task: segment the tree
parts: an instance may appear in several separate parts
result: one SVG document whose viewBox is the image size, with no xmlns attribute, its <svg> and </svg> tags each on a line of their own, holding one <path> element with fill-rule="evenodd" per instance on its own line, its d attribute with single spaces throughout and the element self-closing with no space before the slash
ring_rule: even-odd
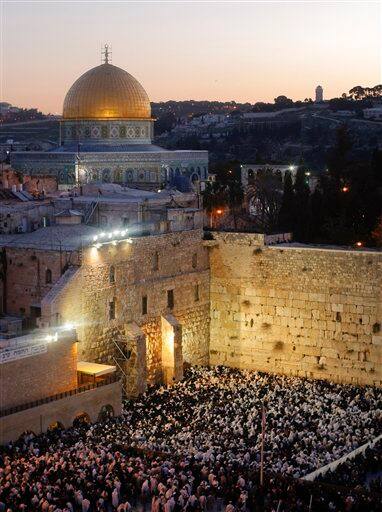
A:
<svg viewBox="0 0 382 512">
<path fill-rule="evenodd" d="M 286 107 L 293 106 L 293 100 L 292 100 L 288 98 L 284 95 L 280 95 L 274 99 L 274 102 L 276 106 L 284 108 Z"/>
<path fill-rule="evenodd" d="M 382 214 L 379 218 L 376 226 L 372 233 L 372 237 L 374 240 L 377 247 L 382 247 Z"/>
<path fill-rule="evenodd" d="M 244 195 L 242 186 L 240 181 L 235 180 L 231 180 L 228 184 L 227 188 L 228 204 L 231 213 L 233 217 L 235 229 L 237 228 L 237 216 L 238 212 L 242 210 L 243 206 L 243 201 Z"/>
<path fill-rule="evenodd" d="M 295 196 L 292 177 L 289 171 L 284 175 L 284 185 L 281 208 L 280 208 L 278 225 L 279 223 L 279 229 L 284 232 L 288 232 L 293 230 L 294 218 Z"/>
<path fill-rule="evenodd" d="M 310 191 L 306 175 L 306 170 L 304 166 L 300 166 L 297 171 L 294 186 L 295 195 L 294 196 L 294 236 L 296 240 L 305 242 L 309 240 L 311 231 L 311 214 Z"/>
<path fill-rule="evenodd" d="M 361 86 L 356 86 L 349 90 L 349 96 L 356 100 L 363 99 L 365 96 L 365 91 L 363 87 Z"/>
<path fill-rule="evenodd" d="M 205 190 L 202 192 L 203 206 L 209 216 L 210 221 L 210 225 L 212 228 L 213 218 L 213 211 L 226 205 L 227 201 L 226 191 L 224 189 L 218 182 L 207 182 Z"/>
<path fill-rule="evenodd" d="M 251 213 L 255 216 L 256 223 L 258 228 L 265 232 L 273 232 L 277 230 L 278 224 L 279 213 L 282 202 L 282 184 L 280 180 L 271 169 L 264 169 L 255 176 L 252 186 L 248 193 Z"/>
</svg>

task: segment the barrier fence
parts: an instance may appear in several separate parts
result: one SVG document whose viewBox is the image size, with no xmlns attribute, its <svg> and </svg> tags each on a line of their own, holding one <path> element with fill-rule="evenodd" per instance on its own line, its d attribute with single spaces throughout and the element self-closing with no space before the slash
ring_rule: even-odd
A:
<svg viewBox="0 0 382 512">
<path fill-rule="evenodd" d="M 361 446 L 349 453 L 345 455 L 333 462 L 326 465 L 301 478 L 307 481 L 314 481 L 318 476 L 325 475 L 329 471 L 333 471 L 341 464 L 356 457 L 358 455 L 365 452 L 367 448 L 372 448 L 378 441 L 382 439 L 382 434 L 371 441 Z"/>
<path fill-rule="evenodd" d="M 116 374 L 109 377 L 94 383 L 90 383 L 85 385 L 80 386 L 76 388 L 47 397 L 16 406 L 4 409 L 0 409 L 0 417 L 8 416 L 9 415 L 32 408 L 48 403 L 68 397 L 76 395 L 97 388 L 117 382 L 119 378 Z"/>
</svg>

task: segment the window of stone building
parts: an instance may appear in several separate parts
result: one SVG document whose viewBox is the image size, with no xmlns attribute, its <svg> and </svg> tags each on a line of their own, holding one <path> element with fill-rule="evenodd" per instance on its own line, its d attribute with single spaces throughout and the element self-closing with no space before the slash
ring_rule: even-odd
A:
<svg viewBox="0 0 382 512">
<path fill-rule="evenodd" d="M 155 271 L 159 270 L 159 256 L 158 252 L 155 252 L 153 256 L 152 263 L 152 269 Z"/>
<path fill-rule="evenodd" d="M 148 311 L 148 301 L 147 296 L 142 296 L 142 315 L 146 315 Z"/>
<path fill-rule="evenodd" d="M 110 284 L 114 284 L 115 282 L 115 268 L 114 266 L 110 266 L 109 273 L 109 282 Z"/>
<path fill-rule="evenodd" d="M 109 301 L 109 320 L 113 320 L 117 317 L 116 316 L 115 299 L 111 300 L 113 301 Z"/>
<path fill-rule="evenodd" d="M 192 257 L 192 268 L 196 268 L 197 266 L 197 253 L 194 253 Z"/>
<path fill-rule="evenodd" d="M 122 220 L 123 227 L 127 227 L 129 225 L 129 221 L 130 222 L 128 217 L 124 217 Z"/>
<path fill-rule="evenodd" d="M 45 283 L 47 284 L 51 284 L 52 282 L 52 271 L 50 269 L 46 269 L 45 276 Z"/>
<path fill-rule="evenodd" d="M 169 309 L 173 309 L 174 307 L 174 291 L 172 288 L 171 290 L 167 290 L 167 306 Z"/>
<path fill-rule="evenodd" d="M 195 302 L 199 301 L 200 297 L 199 290 L 199 284 L 196 284 L 194 290 L 194 298 Z"/>
</svg>

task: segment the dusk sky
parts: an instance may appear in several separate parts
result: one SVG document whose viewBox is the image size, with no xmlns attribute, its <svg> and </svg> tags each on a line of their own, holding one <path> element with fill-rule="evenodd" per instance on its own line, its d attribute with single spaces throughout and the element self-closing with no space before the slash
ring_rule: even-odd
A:
<svg viewBox="0 0 382 512">
<path fill-rule="evenodd" d="M 60 113 L 65 94 L 71 85 L 83 72 L 100 63 L 100 50 L 103 43 L 111 43 L 113 51 L 112 63 L 127 70 L 141 82 L 152 101 L 194 99 L 250 101 L 272 101 L 276 95 L 284 94 L 294 99 L 313 97 L 315 85 L 322 84 L 326 98 L 337 96 L 356 85 L 371 86 L 381 82 L 381 2 L 375 2 L 230 2 L 116 2 L 112 1 L 90 2 L 24 2 L 6 1 L 1 3 L 1 99 L 18 106 L 38 108 L 45 112 Z"/>
</svg>

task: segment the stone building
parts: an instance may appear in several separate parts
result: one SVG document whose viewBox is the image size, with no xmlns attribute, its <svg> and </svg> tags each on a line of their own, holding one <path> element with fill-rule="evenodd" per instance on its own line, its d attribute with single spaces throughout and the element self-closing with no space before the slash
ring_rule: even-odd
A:
<svg viewBox="0 0 382 512">
<path fill-rule="evenodd" d="M 0 445 L 14 440 L 27 430 L 37 434 L 58 426 L 67 428 L 80 421 L 95 421 L 104 415 L 114 414 L 118 415 L 121 411 L 121 384 L 115 373 L 115 367 L 103 365 L 90 365 L 85 362 L 77 362 L 77 338 L 72 326 L 61 326 L 54 329 L 40 330 L 32 334 L 4 339 L 4 334 L 0 340 L 0 365 L 1 385 L 0 408 Z"/>
<path fill-rule="evenodd" d="M 136 79 L 124 70 L 110 63 L 107 51 L 104 63 L 88 71 L 76 80 L 65 97 L 60 131 L 61 135 L 60 147 L 49 151 L 12 152 L 11 163 L 14 169 L 28 176 L 55 179 L 59 190 L 90 182 L 117 183 L 140 188 L 156 190 L 168 184 L 176 184 L 186 190 L 196 181 L 208 178 L 208 153 L 204 151 L 169 151 L 152 144 L 154 120 L 151 115 L 151 106 L 147 93 Z"/>
</svg>

